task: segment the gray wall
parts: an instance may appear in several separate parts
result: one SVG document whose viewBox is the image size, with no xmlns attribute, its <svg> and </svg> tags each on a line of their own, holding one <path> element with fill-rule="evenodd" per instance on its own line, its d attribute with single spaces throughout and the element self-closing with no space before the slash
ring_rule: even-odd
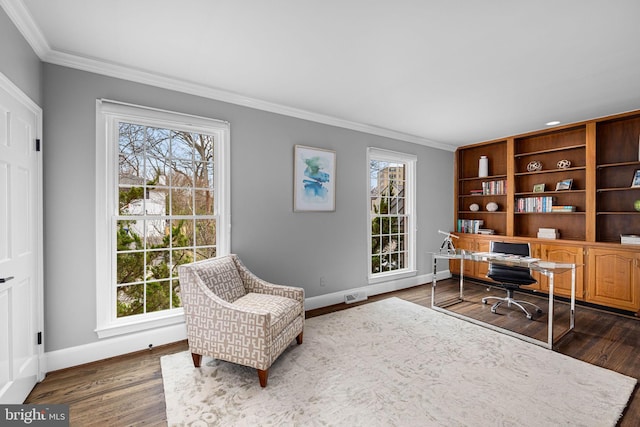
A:
<svg viewBox="0 0 640 427">
<path fill-rule="evenodd" d="M 367 179 L 366 148 L 372 146 L 418 155 L 418 274 L 429 273 L 425 251 L 439 247 L 441 240 L 436 229 L 450 229 L 452 222 L 453 153 L 404 142 L 293 118 L 49 64 L 44 64 L 45 204 L 45 315 L 47 352 L 95 342 L 95 227 L 94 223 L 95 151 L 95 102 L 98 97 L 225 120 L 231 122 L 231 195 L 232 251 L 238 253 L 249 268 L 264 279 L 278 283 L 302 286 L 309 297 L 367 285 L 366 239 Z M 293 145 L 298 144 L 337 150 L 337 188 L 336 211 L 331 213 L 294 213 L 292 207 L 293 177 Z M 325 277 L 326 285 L 320 288 L 320 276 Z"/>
<path fill-rule="evenodd" d="M 0 71 L 33 100 L 37 104 L 41 106 L 42 94 L 41 89 L 42 69 L 42 65 L 38 57 L 31 48 L 2 8 L 0 8 Z"/>
</svg>

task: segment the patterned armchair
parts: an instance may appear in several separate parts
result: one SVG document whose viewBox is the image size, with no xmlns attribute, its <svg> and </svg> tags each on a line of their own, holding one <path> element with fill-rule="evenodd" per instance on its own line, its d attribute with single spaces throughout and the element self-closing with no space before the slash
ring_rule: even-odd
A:
<svg viewBox="0 0 640 427">
<path fill-rule="evenodd" d="M 275 285 L 262 280 L 249 271 L 235 254 L 179 266 L 182 301 L 184 307 L 189 347 L 195 367 L 199 367 L 204 355 L 257 369 L 260 385 L 266 387 L 269 367 L 295 338 L 298 344 L 302 344 L 304 323 L 304 292 L 302 288 Z"/>
</svg>

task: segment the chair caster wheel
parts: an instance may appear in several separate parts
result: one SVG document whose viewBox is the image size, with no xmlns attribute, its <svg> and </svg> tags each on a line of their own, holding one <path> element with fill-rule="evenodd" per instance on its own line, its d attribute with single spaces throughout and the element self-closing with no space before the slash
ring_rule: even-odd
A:
<svg viewBox="0 0 640 427">
<path fill-rule="evenodd" d="M 532 320 L 532 314 L 531 316 L 530 314 L 526 316 L 528 318 L 526 319 Z"/>
<path fill-rule="evenodd" d="M 542 311 L 541 309 L 537 309 L 536 311 L 539 315 L 540 313 L 541 315 Z"/>
<path fill-rule="evenodd" d="M 481 303 L 486 305 L 487 303 L 488 302 L 484 299 L 481 301 L 483 302 Z"/>
<path fill-rule="evenodd" d="M 492 308 L 491 311 L 491 312 L 495 314 L 496 313 L 496 309 Z"/>
</svg>

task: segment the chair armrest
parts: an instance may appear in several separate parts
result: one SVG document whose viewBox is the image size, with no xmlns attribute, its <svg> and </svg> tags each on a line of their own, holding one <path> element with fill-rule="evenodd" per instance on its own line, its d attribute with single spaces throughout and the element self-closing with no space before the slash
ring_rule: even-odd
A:
<svg viewBox="0 0 640 427">
<path fill-rule="evenodd" d="M 239 273 L 247 292 L 268 294 L 290 298 L 298 301 L 304 304 L 304 289 L 299 287 L 279 285 L 268 282 L 258 277 L 245 267 L 240 259 L 236 256 L 234 256 L 234 260 L 238 268 Z"/>
</svg>

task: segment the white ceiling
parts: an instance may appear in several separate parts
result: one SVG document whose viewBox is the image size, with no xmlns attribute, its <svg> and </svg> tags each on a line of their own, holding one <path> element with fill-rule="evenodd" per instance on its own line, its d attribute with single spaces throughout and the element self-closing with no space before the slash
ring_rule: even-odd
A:
<svg viewBox="0 0 640 427">
<path fill-rule="evenodd" d="M 640 108 L 640 0 L 623 0 L 261 0 L 0 0 L 1 4 L 43 61 L 123 77 L 249 106 L 445 148 L 541 129 L 551 119 L 569 123 Z"/>
</svg>

